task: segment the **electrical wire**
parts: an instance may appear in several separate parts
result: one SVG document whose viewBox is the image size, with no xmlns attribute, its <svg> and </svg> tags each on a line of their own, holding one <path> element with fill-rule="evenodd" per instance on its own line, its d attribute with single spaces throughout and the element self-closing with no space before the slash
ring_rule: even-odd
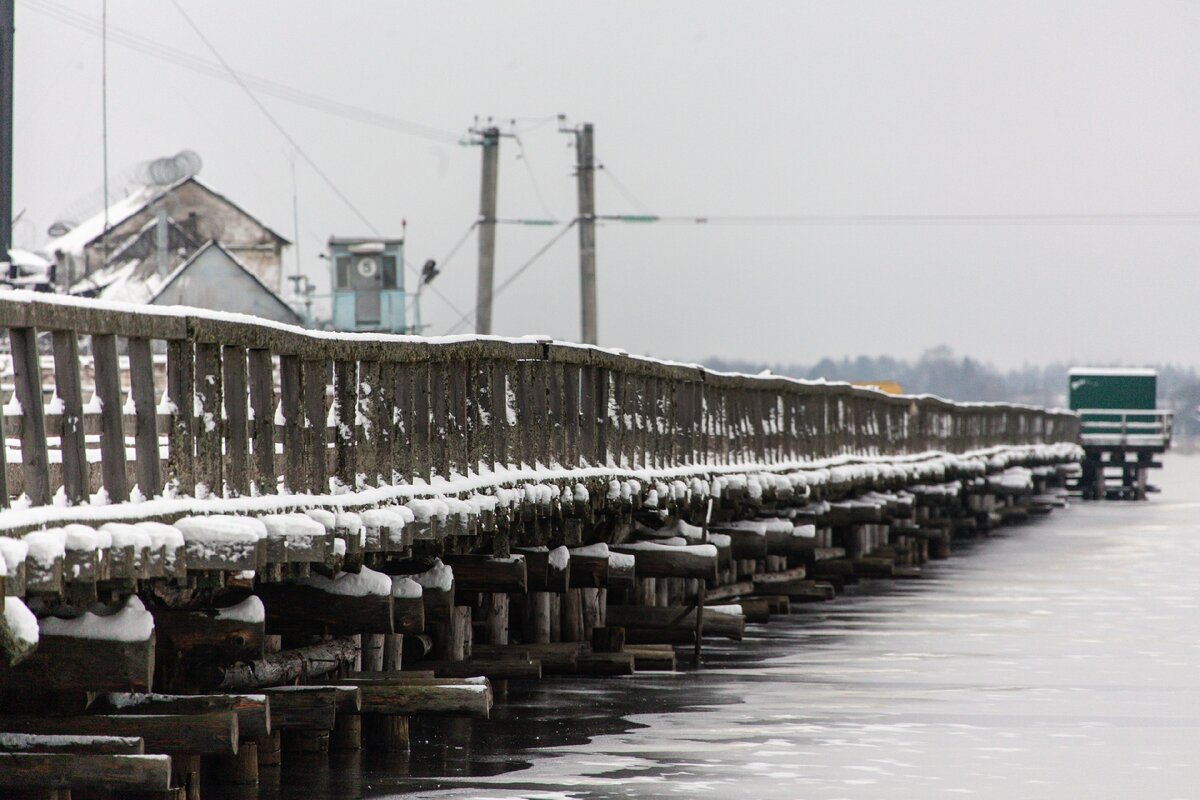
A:
<svg viewBox="0 0 1200 800">
<path fill-rule="evenodd" d="M 265 94 L 337 117 L 447 144 L 458 144 L 462 137 L 455 132 L 382 113 L 375 109 L 358 106 L 317 94 L 267 78 L 240 71 L 234 71 L 182 50 L 177 49 L 125 29 L 108 26 L 108 37 L 115 43 L 149 56 L 212 78 L 232 83 L 242 82 Z M 102 35 L 102 26 L 93 17 L 49 0 L 19 0 L 30 10 L 92 35 Z"/>
<path fill-rule="evenodd" d="M 492 291 L 492 301 L 496 298 L 547 252 L 568 232 L 573 228 L 578 221 L 577 217 L 563 225 L 559 231 L 497 287 Z M 454 334 L 478 312 L 481 306 L 477 304 L 475 308 L 461 316 L 459 320 L 447 330 L 446 335 Z"/>
<path fill-rule="evenodd" d="M 514 132 L 510 135 L 517 145 L 518 149 L 518 154 L 517 158 L 522 162 L 532 185 L 538 202 L 547 215 L 552 218 L 556 216 L 553 211 L 549 209 L 526 153 L 523 143 L 519 135 Z"/>
<path fill-rule="evenodd" d="M 376 236 L 382 235 L 379 230 L 315 161 L 290 134 L 228 63 L 208 38 L 181 6 L 178 0 L 171 0 L 172 4 L 197 36 L 214 56 L 225 68 L 268 120 L 308 165 L 329 187 L 334 193 L 359 219 Z M 431 291 L 442 300 L 456 313 L 463 313 L 453 302 L 435 287 L 430 286 Z M 405 266 L 420 279 L 420 272 L 405 258 Z"/>
<path fill-rule="evenodd" d="M 613 173 L 610 167 L 604 161 L 598 161 L 597 170 L 609 180 L 620 194 L 629 202 L 633 205 L 641 208 L 647 214 L 653 214 L 649 207 L 630 191 L 626 185 Z"/>
<path fill-rule="evenodd" d="M 721 225 L 874 226 L 885 225 L 1020 225 L 1049 224 L 1086 225 L 1200 224 L 1200 213 L 1136 212 L 1132 213 L 1032 213 L 1004 214 L 874 214 L 852 215 L 738 215 L 662 216 L 650 214 L 621 214 L 597 215 L 596 220 L 610 222 Z"/>
</svg>

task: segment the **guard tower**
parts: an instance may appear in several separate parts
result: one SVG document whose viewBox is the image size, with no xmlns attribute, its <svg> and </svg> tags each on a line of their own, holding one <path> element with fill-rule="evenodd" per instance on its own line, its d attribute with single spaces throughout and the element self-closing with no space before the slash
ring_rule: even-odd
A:
<svg viewBox="0 0 1200 800">
<path fill-rule="evenodd" d="M 366 238 L 330 237 L 329 253 L 333 302 L 332 313 L 333 329 L 341 331 L 408 333 L 403 268 L 404 238 Z"/>
<path fill-rule="evenodd" d="M 1080 488 L 1085 498 L 1102 499 L 1109 497 L 1144 499 L 1147 491 L 1154 489 L 1147 484 L 1147 470 L 1162 466 L 1155 458 L 1171 446 L 1173 411 L 1157 408 L 1157 374 L 1151 369 L 1107 368 L 1072 368 L 1069 373 L 1069 404 L 1080 416 L 1082 445 L 1085 452 Z"/>
</svg>

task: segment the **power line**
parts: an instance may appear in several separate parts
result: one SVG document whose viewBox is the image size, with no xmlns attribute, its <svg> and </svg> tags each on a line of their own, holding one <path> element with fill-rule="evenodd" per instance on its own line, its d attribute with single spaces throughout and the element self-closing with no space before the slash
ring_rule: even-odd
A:
<svg viewBox="0 0 1200 800">
<path fill-rule="evenodd" d="M 517 158 L 523 163 L 534 190 L 538 202 L 547 215 L 551 217 L 555 216 L 554 212 L 549 209 L 526 153 L 523 143 L 519 135 L 514 132 L 511 137 L 517 145 L 518 149 L 518 154 Z"/>
<path fill-rule="evenodd" d="M 290 134 L 232 68 L 192 19 L 183 9 L 178 0 L 170 0 L 182 17 L 213 55 L 224 67 L 269 121 L 309 166 L 330 188 L 335 194 L 367 227 L 373 233 L 379 237 L 380 232 L 365 215 Z M 457 313 L 463 313 L 452 301 L 437 289 L 431 286 L 431 291 Z M 405 266 L 415 275 L 420 277 L 420 272 L 405 258 Z"/>
<path fill-rule="evenodd" d="M 166 45 L 128 30 L 109 26 L 108 35 L 111 40 L 127 48 L 209 77 L 232 83 L 243 82 L 262 93 L 324 113 L 350 120 L 444 143 L 458 143 L 461 137 L 456 133 L 323 96 L 267 78 L 239 71 L 235 72 L 190 53 Z M 92 35 L 101 35 L 101 25 L 92 17 L 49 0 L 21 0 L 22 4 L 31 10 Z"/>
<path fill-rule="evenodd" d="M 609 166 L 603 162 L 599 162 L 596 169 L 602 172 L 622 196 L 630 203 L 641 208 L 646 214 L 652 214 L 648 206 L 629 190 L 627 186 L 614 174 Z"/>
<path fill-rule="evenodd" d="M 559 231 L 497 287 L 492 291 L 492 300 L 507 288 L 560 240 L 577 223 L 578 219 L 573 219 L 561 227 Z M 463 314 L 457 322 L 448 329 L 446 335 L 453 334 L 460 330 L 464 323 L 468 323 L 473 315 L 478 311 L 479 305 L 471 311 Z"/>
<path fill-rule="evenodd" d="M 1029 213 L 1007 214 L 870 214 L 848 215 L 745 215 L 662 216 L 651 214 L 626 214 L 596 215 L 598 220 L 610 222 L 718 225 L 876 226 L 881 225 L 1021 225 L 1044 224 L 1087 225 L 1200 224 L 1200 213 L 1135 212 L 1131 213 Z"/>
</svg>

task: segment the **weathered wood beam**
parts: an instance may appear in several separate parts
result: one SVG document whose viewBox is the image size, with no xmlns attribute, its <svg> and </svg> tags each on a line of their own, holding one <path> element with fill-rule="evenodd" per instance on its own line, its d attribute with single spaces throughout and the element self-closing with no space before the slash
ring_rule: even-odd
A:
<svg viewBox="0 0 1200 800">
<path fill-rule="evenodd" d="M 0 673 L 0 686 L 27 686 L 34 680 L 40 688 L 61 691 L 148 691 L 152 683 L 155 659 L 155 643 L 153 635 L 145 641 L 121 641 L 50 635 L 43 631 L 37 648 L 16 666 Z"/>
<path fill-rule="evenodd" d="M 0 733 L 0 752 L 53 753 L 63 754 L 86 753 L 101 755 L 140 755 L 145 753 L 144 741 L 138 737 L 112 736 L 87 736 L 18 734 Z"/>
<path fill-rule="evenodd" d="M 336 670 L 342 665 L 352 663 L 357 655 L 357 645 L 349 638 L 337 638 L 306 647 L 274 653 L 256 661 L 211 669 L 204 687 L 215 690 L 228 690 L 247 689 L 281 685 L 303 676 L 323 675 Z"/>
<path fill-rule="evenodd" d="M 231 754 L 237 752 L 238 734 L 237 715 L 229 710 L 182 715 L 128 715 L 26 716 L 8 715 L 0 716 L 0 730 L 18 733 L 139 737 L 143 740 L 147 753 Z"/>
<path fill-rule="evenodd" d="M 694 632 L 696 628 L 696 609 L 691 607 L 661 606 L 650 607 L 644 606 L 609 605 L 607 611 L 609 624 L 626 628 L 627 633 L 637 630 L 650 630 L 661 631 L 680 629 Z M 745 618 L 741 615 L 718 613 L 706 608 L 704 615 L 704 635 L 741 640 L 745 627 Z"/>
<path fill-rule="evenodd" d="M 472 683 L 463 678 L 458 682 L 453 678 L 437 679 L 430 684 L 359 679 L 348 679 L 342 683 L 359 687 L 362 694 L 362 712 L 401 715 L 418 715 L 437 714 L 464 715 L 487 719 L 490 713 L 492 702 L 491 685 L 485 680 Z"/>
<path fill-rule="evenodd" d="M 442 558 L 444 563 L 453 569 L 456 589 L 463 591 L 518 593 L 526 593 L 528 583 L 525 557 L 518 555 L 502 558 L 483 555 L 447 555 Z"/>
<path fill-rule="evenodd" d="M 271 735 L 272 711 L 269 698 L 264 694 L 169 695 L 169 694 L 106 693 L 98 696 L 88 708 L 88 714 L 127 715 L 188 715 L 221 711 L 231 711 L 237 715 L 239 734 L 244 739 L 257 739 Z"/>
<path fill-rule="evenodd" d="M 46 789 L 165 792 L 171 788 L 171 758 L 165 755 L 118 755 L 83 753 L 0 753 L 0 789 L 13 790 Z"/>
<path fill-rule="evenodd" d="M 294 583 L 276 584 L 260 583 L 256 589 L 266 608 L 268 633 L 293 633 L 303 631 L 322 633 L 326 628 L 335 633 L 395 633 L 394 612 L 390 580 L 383 576 L 388 587 L 385 594 L 341 594 L 313 585 Z"/>
<path fill-rule="evenodd" d="M 717 578 L 717 551 L 715 547 L 708 544 L 676 546 L 647 542 L 614 545 L 611 549 L 616 552 L 634 555 L 637 561 L 636 568 L 638 578 L 657 577 L 701 578 L 715 584 Z"/>
</svg>

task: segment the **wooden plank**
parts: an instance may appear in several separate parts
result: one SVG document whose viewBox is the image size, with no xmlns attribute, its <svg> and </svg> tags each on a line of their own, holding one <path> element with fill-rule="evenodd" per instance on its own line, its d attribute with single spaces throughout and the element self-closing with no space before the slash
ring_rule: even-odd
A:
<svg viewBox="0 0 1200 800">
<path fill-rule="evenodd" d="M 128 342 L 130 393 L 134 404 L 135 422 L 135 434 L 136 472 L 139 491 L 145 498 L 154 498 L 162 493 L 162 469 L 159 447 L 153 364 L 150 341 L 143 338 L 130 338 Z"/>
<path fill-rule="evenodd" d="M 171 787 L 171 758 L 166 755 L 116 755 L 89 753 L 0 753 L 0 788 L 7 790 L 75 790 L 167 792 Z"/>
<path fill-rule="evenodd" d="M 101 403 L 101 436 L 100 445 L 102 465 L 102 482 L 110 503 L 125 502 L 129 498 L 126 453 L 123 420 L 123 406 L 116 336 L 112 335 L 92 335 L 91 340 L 95 377 L 95 391 Z"/>
<path fill-rule="evenodd" d="M 249 493 L 250 474 L 248 469 L 249 453 L 247 359 L 245 347 L 225 345 L 221 348 L 223 408 L 225 417 L 223 427 L 224 451 L 224 485 L 230 497 L 242 496 Z"/>
<path fill-rule="evenodd" d="M 334 475 L 343 486 L 353 490 L 357 484 L 356 421 L 358 397 L 358 362 L 338 359 L 335 363 L 334 382 L 335 427 L 334 432 L 334 456 L 335 466 Z"/>
<path fill-rule="evenodd" d="M 69 330 L 55 330 L 53 334 L 53 346 L 56 392 L 62 404 L 61 444 L 63 487 L 68 503 L 75 505 L 89 500 L 89 472 L 86 457 L 80 363 L 77 333 Z"/>
<path fill-rule="evenodd" d="M 307 488 L 305 474 L 306 455 L 305 418 L 302 401 L 301 361 L 298 356 L 285 354 L 280 356 L 280 409 L 283 419 L 283 429 L 282 433 L 284 482 L 287 489 L 294 494 Z"/>
<path fill-rule="evenodd" d="M 11 328 L 9 332 L 14 374 L 15 393 L 22 409 L 21 446 L 24 483 L 24 491 L 33 505 L 49 505 L 51 493 L 41 377 L 37 345 L 37 331 L 33 328 Z"/>
<path fill-rule="evenodd" d="M 250 437 L 253 451 L 251 465 L 251 479 L 259 494 L 274 494 L 277 489 L 277 476 L 275 468 L 275 401 L 272 357 L 269 349 L 255 348 L 248 351 L 248 375 L 250 407 L 253 417 L 250 427 Z"/>
<path fill-rule="evenodd" d="M 428 367 L 429 375 L 430 431 L 429 444 L 433 474 L 449 478 L 448 407 L 447 364 L 440 362 L 431 362 Z"/>
<path fill-rule="evenodd" d="M 445 554 L 442 561 L 453 569 L 455 587 L 461 591 L 525 593 L 528 581 L 524 556 L 497 558 L 485 555 L 467 554 L 461 555 Z"/>
<path fill-rule="evenodd" d="M 413 377 L 414 369 L 411 365 L 389 364 L 394 387 L 392 413 L 392 448 L 393 458 L 390 470 L 405 480 L 410 480 L 416 473 L 415 458 L 416 440 Z"/>
<path fill-rule="evenodd" d="M 195 396 L 199 405 L 195 410 L 197 418 L 197 459 L 196 466 L 197 496 L 222 496 L 224 479 L 222 444 L 222 377 L 220 344 L 198 343 L 195 348 L 196 364 Z"/>
<path fill-rule="evenodd" d="M 0 752 L 53 753 L 61 754 L 132 755 L 143 755 L 145 750 L 143 739 L 135 737 L 104 736 L 86 737 L 77 737 L 47 734 L 48 735 L 26 734 L 20 738 L 0 739 Z"/>
<path fill-rule="evenodd" d="M 304 459 L 304 479 L 300 490 L 319 494 L 327 493 L 329 489 L 327 477 L 327 415 L 326 402 L 327 364 L 326 360 L 304 359 L 301 374 L 303 386 L 303 429 L 305 436 Z"/>
<path fill-rule="evenodd" d="M 0 730 L 19 733 L 93 735 L 138 737 L 144 740 L 146 753 L 236 754 L 238 741 L 238 716 L 229 710 L 198 714 L 178 715 L 122 715 L 32 716 L 6 715 L 0 716 Z"/>
<path fill-rule="evenodd" d="M 393 598 L 389 595 L 372 595 L 356 596 L 335 594 L 313 586 L 289 583 L 279 584 L 263 583 L 255 590 L 266 606 L 268 633 L 294 633 L 304 629 L 314 633 L 323 633 L 327 627 L 331 632 L 352 633 L 394 633 Z"/>
<path fill-rule="evenodd" d="M 7 670 L 0 670 L 0 687 L 28 687 L 34 680 L 41 689 L 65 691 L 149 691 L 153 677 L 155 658 L 155 640 L 153 632 L 148 640 L 130 642 L 49 635 L 42 632 L 37 649 L 16 666 Z"/>
<path fill-rule="evenodd" d="M 156 693 L 145 694 L 129 693 L 108 693 L 98 696 L 88 707 L 88 714 L 121 715 L 189 715 L 225 711 L 237 714 L 239 736 L 243 739 L 256 739 L 270 736 L 272 729 L 272 711 L 269 697 L 264 694 L 177 695 Z"/>
<path fill-rule="evenodd" d="M 430 479 L 433 466 L 431 451 L 431 408 L 429 364 L 419 364 L 404 369 L 411 372 L 411 380 L 410 399 L 412 411 L 412 465 L 413 475 L 426 481 Z"/>
<path fill-rule="evenodd" d="M 358 471 L 364 475 L 367 485 L 372 486 L 378 485 L 383 471 L 379 454 L 381 445 L 387 446 L 385 440 L 387 434 L 381 431 L 381 424 L 385 417 L 382 405 L 380 366 L 379 361 L 364 361 L 359 364 L 358 387 L 358 412 L 364 424 L 355 425 L 354 436 L 354 447 L 357 452 Z"/>
<path fill-rule="evenodd" d="M 195 487 L 194 449 L 194 362 L 193 345 L 189 340 L 168 341 L 167 350 L 167 394 L 172 408 L 168 431 L 168 443 L 167 478 L 185 495 L 193 494 Z"/>
</svg>

